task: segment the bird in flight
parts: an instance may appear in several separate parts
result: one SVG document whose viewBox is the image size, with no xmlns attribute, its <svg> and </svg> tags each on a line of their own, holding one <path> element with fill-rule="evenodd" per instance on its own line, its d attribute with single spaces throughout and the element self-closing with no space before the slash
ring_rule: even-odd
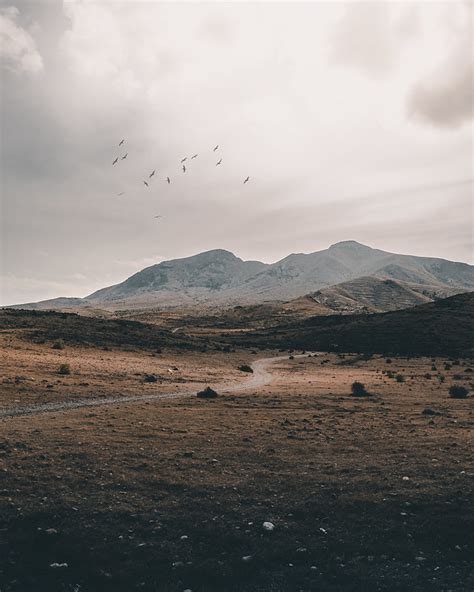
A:
<svg viewBox="0 0 474 592">
<path fill-rule="evenodd" d="M 213 148 L 214 153 L 219 147 L 219 145 L 216 145 L 214 149 Z"/>
<path fill-rule="evenodd" d="M 153 170 L 149 176 L 149 178 L 153 177 L 155 173 L 155 170 Z"/>
<path fill-rule="evenodd" d="M 118 157 L 113 161 L 112 165 L 115 165 L 118 161 Z"/>
<path fill-rule="evenodd" d="M 120 147 L 124 142 L 126 140 L 122 139 L 119 144 Z"/>
<path fill-rule="evenodd" d="M 149 187 L 149 184 L 145 181 L 143 181 L 144 184 L 148 187 Z"/>
<path fill-rule="evenodd" d="M 184 157 L 181 161 L 181 163 L 184 163 L 187 159 L 187 157 Z"/>
<path fill-rule="evenodd" d="M 124 192 L 122 192 L 117 195 L 120 196 L 124 195 Z"/>
<path fill-rule="evenodd" d="M 182 168 L 184 173 L 186 172 L 186 166 L 183 164 Z"/>
<path fill-rule="evenodd" d="M 248 182 L 250 177 L 248 176 L 243 182 L 244 184 Z"/>
<path fill-rule="evenodd" d="M 220 165 L 222 163 L 222 159 L 220 159 L 216 164 L 216 166 Z"/>
<path fill-rule="evenodd" d="M 192 156 L 191 159 L 194 159 L 198 157 L 198 154 L 196 154 Z"/>
<path fill-rule="evenodd" d="M 155 216 L 155 218 L 161 218 L 164 216 L 160 215 L 156 215 L 158 216 Z"/>
<path fill-rule="evenodd" d="M 167 183 L 170 184 L 171 182 L 169 177 L 167 177 Z"/>
<path fill-rule="evenodd" d="M 127 153 L 120 159 L 122 160 L 126 159 L 128 155 L 128 153 Z"/>
</svg>

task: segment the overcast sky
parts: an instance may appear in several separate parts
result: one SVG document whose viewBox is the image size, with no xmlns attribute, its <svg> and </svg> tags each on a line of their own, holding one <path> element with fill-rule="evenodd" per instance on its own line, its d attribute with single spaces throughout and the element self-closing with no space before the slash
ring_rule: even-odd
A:
<svg viewBox="0 0 474 592">
<path fill-rule="evenodd" d="M 155 262 L 223 247 L 243 258 L 273 262 L 292 252 L 311 252 L 347 238 L 390 251 L 472 262 L 473 92 L 472 4 L 468 2 L 235 3 L 78 1 L 0 1 L 2 230 L 2 304 L 20 303 L 58 296 L 82 296 L 114 283 Z M 198 153 L 183 174 L 180 160 Z M 155 168 L 149 189 L 142 183 Z M 112 167 L 114 158 L 129 155 Z"/>
</svg>

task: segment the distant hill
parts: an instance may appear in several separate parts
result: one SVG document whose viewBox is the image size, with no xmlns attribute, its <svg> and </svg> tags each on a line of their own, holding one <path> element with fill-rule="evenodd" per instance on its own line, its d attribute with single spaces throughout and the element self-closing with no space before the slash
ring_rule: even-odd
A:
<svg viewBox="0 0 474 592">
<path fill-rule="evenodd" d="M 347 315 L 315 316 L 311 318 L 284 324 L 261 331 L 248 331 L 244 333 L 223 335 L 226 339 L 231 340 L 234 344 L 255 347 L 272 347 L 321 351 L 359 352 L 364 353 L 380 353 L 390 355 L 428 355 L 474 357 L 474 293 L 466 293 L 403 310 L 369 315 Z"/>
<path fill-rule="evenodd" d="M 394 254 L 369 247 L 353 241 L 344 241 L 331 246 L 327 249 L 309 254 L 293 254 L 274 264 L 266 264 L 256 261 L 244 261 L 227 251 L 218 249 L 185 258 L 162 262 L 140 271 L 119 284 L 101 289 L 83 299 L 59 299 L 24 305 L 21 308 L 55 309 L 92 307 L 110 310 L 119 309 L 138 309 L 154 307 L 170 308 L 196 305 L 215 306 L 251 305 L 266 302 L 285 302 L 311 294 L 315 301 L 319 298 L 328 299 L 337 307 L 349 310 L 387 310 L 409 306 L 438 297 L 474 289 L 474 266 L 438 259 Z M 323 293 L 324 288 L 344 283 L 333 293 Z M 392 285 L 382 280 L 393 280 Z"/>
<path fill-rule="evenodd" d="M 432 301 L 433 297 L 443 291 L 441 289 L 432 292 L 421 286 L 406 283 L 389 279 L 384 279 L 373 276 L 368 276 L 345 282 L 317 291 L 307 296 L 315 302 L 335 312 L 347 313 L 368 312 L 383 312 L 411 307 Z"/>
<path fill-rule="evenodd" d="M 0 326 L 3 331 L 17 329 L 22 337 L 41 343 L 61 339 L 67 344 L 79 344 L 104 347 L 137 348 L 155 351 L 163 347 L 178 349 L 201 349 L 227 346 L 252 348 L 295 349 L 319 351 L 378 353 L 389 355 L 408 355 L 474 357 L 474 293 L 465 293 L 403 310 L 370 314 L 324 315 L 325 309 L 317 310 L 317 316 L 302 318 L 291 310 L 287 314 L 280 305 L 259 305 L 230 309 L 217 316 L 188 318 L 183 332 L 157 326 L 153 323 L 111 319 L 89 318 L 80 315 L 48 311 L 0 309 Z M 273 309 L 273 315 L 268 315 L 268 309 Z"/>
</svg>

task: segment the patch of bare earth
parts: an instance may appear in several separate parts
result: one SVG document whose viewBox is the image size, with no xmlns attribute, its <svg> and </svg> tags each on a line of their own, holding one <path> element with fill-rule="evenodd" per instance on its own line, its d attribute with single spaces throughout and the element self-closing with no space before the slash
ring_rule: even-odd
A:
<svg viewBox="0 0 474 592">
<path fill-rule="evenodd" d="M 211 401 L 190 397 L 168 400 L 132 402 L 3 419 L 0 443 L 0 590 L 5 591 L 194 591 L 429 591 L 466 592 L 473 589 L 472 558 L 474 547 L 473 399 L 455 400 L 446 396 L 450 384 L 470 385 L 469 363 L 463 360 L 445 370 L 445 359 L 367 359 L 322 354 L 312 357 L 280 360 L 267 370 L 274 373 L 274 382 L 263 387 L 226 393 Z M 170 355 L 72 348 L 56 351 L 44 346 L 14 342 L 1 352 L 8 356 L 2 363 L 1 405 L 6 407 L 56 398 L 145 392 L 149 389 L 189 388 L 193 392 L 205 384 L 236 383 L 249 378 L 236 368 L 257 358 L 251 352 Z M 362 381 L 372 397 L 357 398 L 350 396 L 351 383 Z M 65 360 L 71 364 L 71 376 L 57 377 L 54 369 Z M 162 382 L 144 384 L 142 377 L 153 372 Z M 15 375 L 25 375 L 25 381 L 16 382 Z"/>
</svg>

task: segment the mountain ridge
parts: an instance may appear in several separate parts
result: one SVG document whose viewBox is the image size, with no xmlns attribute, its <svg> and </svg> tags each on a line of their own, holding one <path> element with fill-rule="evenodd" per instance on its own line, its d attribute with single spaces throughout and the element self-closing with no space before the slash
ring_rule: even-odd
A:
<svg viewBox="0 0 474 592">
<path fill-rule="evenodd" d="M 57 299 L 36 303 L 20 305 L 25 308 L 100 306 L 118 308 L 138 308 L 159 307 L 168 308 L 199 305 L 212 306 L 225 306 L 271 302 L 283 302 L 314 293 L 320 290 L 362 278 L 374 278 L 394 281 L 393 294 L 402 294 L 415 304 L 424 300 L 411 293 L 423 294 L 429 300 L 462 292 L 474 290 L 474 267 L 466 263 L 452 262 L 445 259 L 396 254 L 367 246 L 351 239 L 333 244 L 326 249 L 309 253 L 293 253 L 272 264 L 251 260 L 245 261 L 225 249 L 214 249 L 186 257 L 164 261 L 143 269 L 117 284 L 100 289 L 82 299 Z M 385 301 L 390 299 L 390 284 L 376 288 L 386 290 Z M 391 306 L 381 310 L 390 310 L 398 308 Z"/>
</svg>

